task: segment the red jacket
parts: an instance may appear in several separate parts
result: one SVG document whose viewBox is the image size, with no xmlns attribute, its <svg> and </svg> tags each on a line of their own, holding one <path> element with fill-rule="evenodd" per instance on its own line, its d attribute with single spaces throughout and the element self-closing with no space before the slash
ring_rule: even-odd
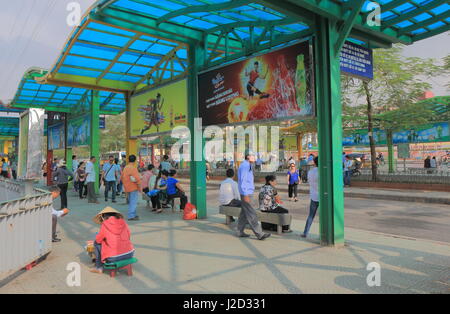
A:
<svg viewBox="0 0 450 314">
<path fill-rule="evenodd" d="M 128 227 L 124 219 L 119 219 L 115 217 L 111 217 L 102 223 L 100 230 L 96 237 L 96 242 L 102 245 L 101 254 L 101 259 L 103 263 L 107 258 L 116 256 L 124 254 L 129 252 L 134 249 L 132 244 L 130 240 L 130 232 Z"/>
</svg>

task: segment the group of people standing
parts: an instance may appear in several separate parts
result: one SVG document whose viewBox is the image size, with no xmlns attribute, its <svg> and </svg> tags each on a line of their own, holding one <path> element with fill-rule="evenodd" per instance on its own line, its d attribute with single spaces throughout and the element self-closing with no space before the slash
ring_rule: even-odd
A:
<svg viewBox="0 0 450 314">
<path fill-rule="evenodd" d="M 0 174 L 1 176 L 7 179 L 13 178 L 15 181 L 17 178 L 17 163 L 15 159 L 11 159 L 10 163 L 4 158 L 1 159 Z"/>
</svg>

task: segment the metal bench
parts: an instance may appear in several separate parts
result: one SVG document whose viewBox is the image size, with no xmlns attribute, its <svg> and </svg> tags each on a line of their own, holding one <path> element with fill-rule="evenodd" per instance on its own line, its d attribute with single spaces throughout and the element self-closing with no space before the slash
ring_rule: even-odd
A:
<svg viewBox="0 0 450 314">
<path fill-rule="evenodd" d="M 107 263 L 104 264 L 104 269 L 106 269 L 110 271 L 110 277 L 113 278 L 115 277 L 117 272 L 122 269 L 126 270 L 129 277 L 133 275 L 132 266 L 132 264 L 137 263 L 138 260 L 135 258 L 131 258 L 129 259 L 115 262 Z"/>
<path fill-rule="evenodd" d="M 292 214 L 285 214 L 271 213 L 263 212 L 256 210 L 259 221 L 263 223 L 268 223 L 277 225 L 277 230 L 278 234 L 282 234 L 282 227 L 285 225 L 290 225 L 292 221 Z M 226 215 L 226 223 L 228 226 L 231 222 L 231 217 L 240 217 L 241 207 L 220 206 L 219 210 L 220 214 Z"/>
</svg>

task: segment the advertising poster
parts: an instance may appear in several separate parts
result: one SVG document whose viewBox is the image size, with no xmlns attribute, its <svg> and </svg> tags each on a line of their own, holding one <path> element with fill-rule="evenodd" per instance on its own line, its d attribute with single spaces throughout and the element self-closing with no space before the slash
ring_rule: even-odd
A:
<svg viewBox="0 0 450 314">
<path fill-rule="evenodd" d="M 63 123 L 51 126 L 48 127 L 48 150 L 53 150 L 64 149 L 65 147 L 65 127 L 64 123 Z"/>
<path fill-rule="evenodd" d="M 89 115 L 85 115 L 74 119 L 69 119 L 67 123 L 67 146 L 70 147 L 88 146 L 90 138 L 91 132 L 91 120 Z"/>
<path fill-rule="evenodd" d="M 130 133 L 132 137 L 136 137 L 161 133 L 171 131 L 174 127 L 187 125 L 187 80 L 183 80 L 178 82 L 161 87 L 132 97 L 130 102 L 131 110 L 131 128 Z"/>
<path fill-rule="evenodd" d="M 312 70 L 310 66 L 310 50 L 308 41 L 290 47 L 252 58 L 217 69 L 199 75 L 199 109 L 200 115 L 203 119 L 203 125 L 224 125 L 257 121 L 313 116 L 314 112 L 314 95 Z"/>
<path fill-rule="evenodd" d="M 296 151 L 298 150 L 297 145 L 297 137 L 295 136 L 285 136 L 281 138 L 280 139 L 280 149 L 287 151 Z"/>
<path fill-rule="evenodd" d="M 450 141 L 450 130 L 449 123 L 443 122 L 441 123 L 437 123 L 422 125 L 410 130 L 406 130 L 398 131 L 393 133 L 393 145 L 408 143 L 421 143 L 444 142 Z M 368 130 L 356 130 L 350 135 L 343 138 L 343 146 L 370 146 L 369 139 Z M 376 129 L 374 131 L 374 137 L 376 145 L 387 145 L 387 136 L 385 131 Z"/>
</svg>

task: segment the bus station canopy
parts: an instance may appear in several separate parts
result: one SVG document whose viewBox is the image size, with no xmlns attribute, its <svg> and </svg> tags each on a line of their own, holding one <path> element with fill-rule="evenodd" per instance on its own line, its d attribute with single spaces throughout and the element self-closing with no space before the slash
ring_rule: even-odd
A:
<svg viewBox="0 0 450 314">
<path fill-rule="evenodd" d="M 370 1 L 360 0 L 254 0 L 102 0 L 96 2 L 85 15 L 80 26 L 73 31 L 55 65 L 41 80 L 48 83 L 119 92 L 134 91 L 186 76 L 188 66 L 187 45 L 203 44 L 206 51 L 204 67 L 208 68 L 252 53 L 311 36 L 315 32 L 313 15 L 317 14 L 342 22 L 342 35 L 347 38 L 339 38 L 342 42 L 349 38 L 361 44 L 372 47 L 388 47 L 393 43 L 411 44 L 417 41 L 450 30 L 450 7 L 447 0 L 381 0 L 381 26 L 370 27 L 367 22 L 371 10 Z"/>
<path fill-rule="evenodd" d="M 0 137 L 9 136 L 18 136 L 19 134 L 19 127 L 20 119 L 18 118 L 4 117 L 0 117 Z"/>
<path fill-rule="evenodd" d="M 42 69 L 33 68 L 26 72 L 21 81 L 18 89 L 11 105 L 16 108 L 40 108 L 48 111 L 63 112 L 69 113 L 78 106 L 82 106 L 85 102 L 89 107 L 89 101 L 91 97 L 91 90 L 79 88 L 60 86 L 49 84 L 40 84 L 34 79 L 42 76 L 48 72 Z M 118 114 L 125 111 L 125 99 L 123 93 L 114 93 L 106 91 L 99 92 L 100 100 L 100 114 Z"/>
</svg>

